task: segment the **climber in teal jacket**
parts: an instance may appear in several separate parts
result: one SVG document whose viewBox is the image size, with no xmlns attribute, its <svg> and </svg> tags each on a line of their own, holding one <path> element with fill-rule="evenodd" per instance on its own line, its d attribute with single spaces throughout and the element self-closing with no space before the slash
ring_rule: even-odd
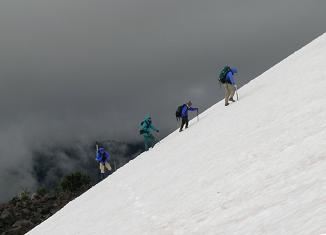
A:
<svg viewBox="0 0 326 235">
<path fill-rule="evenodd" d="M 159 132 L 159 130 L 152 125 L 152 121 L 150 115 L 146 116 L 144 120 L 141 122 L 140 127 L 140 134 L 143 135 L 144 139 L 145 152 L 146 150 L 147 152 L 149 148 L 154 146 L 156 142 L 155 138 L 152 134 L 151 132 L 154 131 Z"/>
</svg>

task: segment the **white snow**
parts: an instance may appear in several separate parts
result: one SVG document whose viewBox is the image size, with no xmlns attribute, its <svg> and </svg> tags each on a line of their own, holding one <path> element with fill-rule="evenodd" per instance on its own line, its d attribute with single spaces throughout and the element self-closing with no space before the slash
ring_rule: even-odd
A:
<svg viewBox="0 0 326 235">
<path fill-rule="evenodd" d="M 119 234 L 128 235 L 160 234 L 165 235 L 176 234 L 249 234 L 288 234 L 305 235 L 326 233 L 326 33 L 249 83 L 238 90 L 240 101 L 226 107 L 223 100 L 200 115 L 200 121 L 193 119 L 188 130 L 181 133 L 173 132 L 148 152 L 144 153 L 78 198 L 71 202 L 49 219 L 28 233 L 30 235 L 48 235 L 52 234 L 83 235 Z M 236 77 L 241 80 L 241 71 Z"/>
</svg>

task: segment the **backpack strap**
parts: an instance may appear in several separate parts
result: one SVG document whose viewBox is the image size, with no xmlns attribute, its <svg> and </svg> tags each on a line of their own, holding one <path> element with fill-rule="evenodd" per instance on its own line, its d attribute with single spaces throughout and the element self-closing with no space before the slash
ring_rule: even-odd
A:
<svg viewBox="0 0 326 235">
<path fill-rule="evenodd" d="M 146 125 L 147 130 L 150 126 L 150 124 L 148 120 L 145 121 Z"/>
</svg>

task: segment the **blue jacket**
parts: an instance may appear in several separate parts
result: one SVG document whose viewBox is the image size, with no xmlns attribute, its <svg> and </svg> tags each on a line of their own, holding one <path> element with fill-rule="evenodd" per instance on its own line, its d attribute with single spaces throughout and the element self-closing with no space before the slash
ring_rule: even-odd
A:
<svg viewBox="0 0 326 235">
<path fill-rule="evenodd" d="M 152 122 L 150 116 L 146 116 L 144 120 L 141 124 L 141 127 L 140 127 L 144 132 L 144 136 L 148 136 L 152 134 L 150 132 L 153 130 L 158 132 L 159 130 L 152 125 Z"/>
<path fill-rule="evenodd" d="M 184 103 L 181 113 L 181 117 L 183 118 L 188 117 L 188 110 L 191 111 L 195 111 L 197 110 L 198 112 L 198 108 L 195 108 L 189 107 L 185 104 Z"/>
<path fill-rule="evenodd" d="M 96 155 L 96 161 L 104 163 L 105 162 L 109 161 L 110 157 L 109 153 L 105 151 L 103 147 L 100 147 L 97 152 Z"/>
<path fill-rule="evenodd" d="M 235 82 L 234 76 L 233 75 L 238 72 L 236 68 L 231 68 L 231 71 L 227 73 L 226 78 L 226 82 L 233 85 L 237 84 Z"/>
</svg>

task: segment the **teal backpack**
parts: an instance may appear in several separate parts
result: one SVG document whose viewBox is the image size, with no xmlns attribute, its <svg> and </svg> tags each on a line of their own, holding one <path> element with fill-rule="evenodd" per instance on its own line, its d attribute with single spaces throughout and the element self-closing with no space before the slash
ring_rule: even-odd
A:
<svg viewBox="0 0 326 235">
<path fill-rule="evenodd" d="M 227 73 L 231 71 L 231 68 L 229 66 L 225 66 L 220 72 L 219 77 L 219 82 L 224 84 L 225 82 L 226 84 L 226 77 Z"/>
</svg>

